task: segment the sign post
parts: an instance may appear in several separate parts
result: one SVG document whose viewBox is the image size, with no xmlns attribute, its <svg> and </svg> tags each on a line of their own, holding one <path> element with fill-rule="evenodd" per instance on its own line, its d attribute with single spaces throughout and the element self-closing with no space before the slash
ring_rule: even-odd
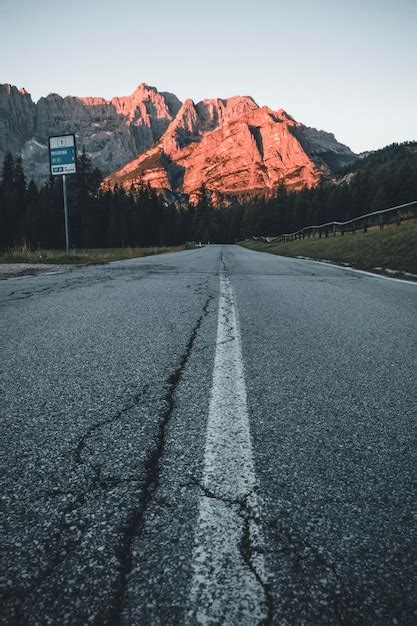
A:
<svg viewBox="0 0 417 626">
<path fill-rule="evenodd" d="M 66 180 L 66 176 L 65 173 L 62 177 L 63 184 L 63 188 L 64 210 L 65 231 L 66 251 L 67 256 L 69 253 L 69 233 L 68 220 L 67 197 Z"/>
<path fill-rule="evenodd" d="M 76 147 L 74 134 L 55 136 L 49 138 L 49 147 L 50 169 L 52 176 L 62 176 L 63 188 L 64 214 L 65 228 L 66 253 L 69 254 L 69 238 L 68 215 L 67 200 L 66 175 L 76 173 Z"/>
</svg>

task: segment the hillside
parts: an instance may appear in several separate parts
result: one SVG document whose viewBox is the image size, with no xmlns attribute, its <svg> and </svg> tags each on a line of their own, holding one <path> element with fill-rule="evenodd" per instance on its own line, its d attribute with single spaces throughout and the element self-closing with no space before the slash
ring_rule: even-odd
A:
<svg viewBox="0 0 417 626">
<path fill-rule="evenodd" d="M 375 152 L 353 164 L 336 175 L 324 179 L 314 188 L 292 192 L 280 187 L 270 199 L 247 203 L 244 208 L 244 214 L 241 233 L 244 238 L 256 235 L 275 235 L 293 232 L 308 225 L 318 225 L 332 220 L 345 221 L 366 213 L 417 200 L 417 142 L 407 142 L 403 144 L 393 144 Z"/>
<path fill-rule="evenodd" d="M 402 143 L 394 143 L 382 148 L 369 153 L 364 157 L 338 169 L 338 174 L 340 178 L 350 173 L 354 173 L 360 171 L 371 170 L 375 171 L 379 167 L 392 164 L 398 162 L 406 163 L 407 162 L 414 163 L 417 159 L 417 141 L 410 141 Z"/>
</svg>

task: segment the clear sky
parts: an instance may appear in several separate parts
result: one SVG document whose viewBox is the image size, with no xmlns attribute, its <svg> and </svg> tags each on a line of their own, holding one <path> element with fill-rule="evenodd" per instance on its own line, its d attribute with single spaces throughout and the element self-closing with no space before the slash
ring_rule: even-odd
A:
<svg viewBox="0 0 417 626">
<path fill-rule="evenodd" d="M 355 151 L 374 149 L 393 142 L 417 139 L 417 0 L 111 0 L 0 0 L 2 23 L 0 42 L 0 81 L 26 87 L 35 100 L 51 92 L 63 95 L 110 97 L 130 94 L 140 82 L 145 82 L 161 90 L 174 92 L 181 100 L 190 97 L 195 101 L 205 98 L 250 95 L 261 105 L 284 109 L 304 124 L 332 132 Z"/>
</svg>

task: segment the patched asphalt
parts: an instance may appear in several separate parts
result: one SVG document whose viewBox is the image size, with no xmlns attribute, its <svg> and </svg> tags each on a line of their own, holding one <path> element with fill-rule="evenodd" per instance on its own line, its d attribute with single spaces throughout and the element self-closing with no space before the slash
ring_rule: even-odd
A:
<svg viewBox="0 0 417 626">
<path fill-rule="evenodd" d="M 220 269 L 225 269 L 234 290 L 240 326 L 250 424 L 272 610 L 272 624 L 415 624 L 417 620 L 416 590 L 415 380 L 417 287 L 315 263 L 253 252 L 234 246 L 208 246 L 201 249 L 44 275 L 4 280 L 0 284 L 2 311 L 2 419 L 5 462 L 3 484 L 5 574 L 3 624 L 181 624 L 189 609 L 193 548 L 216 339 Z"/>
</svg>

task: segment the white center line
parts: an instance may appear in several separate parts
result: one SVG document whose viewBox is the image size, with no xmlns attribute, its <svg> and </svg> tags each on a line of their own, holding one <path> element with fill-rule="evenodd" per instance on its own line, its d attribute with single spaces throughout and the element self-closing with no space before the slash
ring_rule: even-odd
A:
<svg viewBox="0 0 417 626">
<path fill-rule="evenodd" d="M 263 542 L 259 526 L 259 499 L 256 494 L 257 487 L 250 434 L 240 335 L 233 291 L 227 276 L 221 273 L 216 350 L 207 429 L 203 476 L 200 485 L 199 517 L 195 535 L 195 544 L 193 558 L 193 574 L 187 623 L 214 624 L 254 624 L 269 621 L 271 606 L 269 591 L 262 552 Z"/>
</svg>

